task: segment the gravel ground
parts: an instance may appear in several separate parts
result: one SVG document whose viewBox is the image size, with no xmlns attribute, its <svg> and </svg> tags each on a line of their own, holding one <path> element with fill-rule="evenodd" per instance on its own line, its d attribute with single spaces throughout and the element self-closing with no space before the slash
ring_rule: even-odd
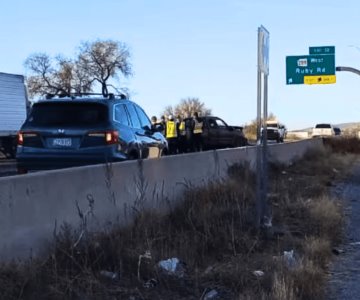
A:
<svg viewBox="0 0 360 300">
<path fill-rule="evenodd" d="M 347 219 L 345 240 L 343 244 L 336 248 L 338 255 L 330 269 L 330 279 L 328 284 L 326 300 L 344 299 L 348 300 L 355 299 L 360 299 L 360 160 L 354 167 L 352 175 L 344 182 L 336 186 L 335 190 L 335 194 L 345 200 L 345 212 Z"/>
</svg>

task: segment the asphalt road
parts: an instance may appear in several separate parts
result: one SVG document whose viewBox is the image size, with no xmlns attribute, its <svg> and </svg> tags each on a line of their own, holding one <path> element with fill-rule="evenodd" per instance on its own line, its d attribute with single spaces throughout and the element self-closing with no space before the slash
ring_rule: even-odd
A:
<svg viewBox="0 0 360 300">
<path fill-rule="evenodd" d="M 345 213 L 347 218 L 346 231 L 346 236 L 343 244 L 336 249 L 340 252 L 330 269 L 330 279 L 328 285 L 326 299 L 331 300 L 345 299 L 347 300 L 360 299 L 360 215 L 360 161 L 358 161 L 353 170 L 352 176 L 346 181 L 336 186 L 335 190 L 335 194 L 344 200 L 346 209 Z"/>
<path fill-rule="evenodd" d="M 0 160 L 0 177 L 15 175 L 17 174 L 16 167 L 16 165 L 15 160 L 1 159 Z"/>
</svg>

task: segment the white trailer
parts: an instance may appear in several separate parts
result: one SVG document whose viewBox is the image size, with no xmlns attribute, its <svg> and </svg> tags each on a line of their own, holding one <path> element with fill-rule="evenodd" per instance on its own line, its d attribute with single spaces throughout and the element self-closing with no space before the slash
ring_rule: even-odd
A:
<svg viewBox="0 0 360 300">
<path fill-rule="evenodd" d="M 29 107 L 29 103 L 27 95 L 27 92 L 23 75 L 9 74 L 0 72 L 0 151 L 7 157 L 14 157 L 16 152 L 16 139 L 17 133 L 26 118 Z"/>
</svg>

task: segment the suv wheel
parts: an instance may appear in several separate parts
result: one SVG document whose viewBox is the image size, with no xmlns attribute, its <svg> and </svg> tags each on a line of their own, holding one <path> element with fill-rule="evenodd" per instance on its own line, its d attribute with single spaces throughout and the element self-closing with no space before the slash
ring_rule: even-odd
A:
<svg viewBox="0 0 360 300">
<path fill-rule="evenodd" d="M 135 151 L 134 151 L 130 152 L 130 154 L 128 155 L 128 159 L 131 160 L 135 160 L 139 158 L 138 152 L 137 154 Z"/>
</svg>

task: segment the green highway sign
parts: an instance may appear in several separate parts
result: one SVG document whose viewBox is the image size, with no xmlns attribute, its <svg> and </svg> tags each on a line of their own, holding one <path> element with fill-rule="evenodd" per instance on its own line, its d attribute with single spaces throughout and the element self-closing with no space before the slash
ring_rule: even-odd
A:
<svg viewBox="0 0 360 300">
<path fill-rule="evenodd" d="M 335 46 L 321 46 L 317 47 L 309 47 L 309 54 L 312 55 L 335 55 Z"/>
<path fill-rule="evenodd" d="M 286 56 L 286 84 L 304 84 L 304 76 L 315 76 L 319 77 L 329 75 L 335 75 L 335 55 L 320 55 Z M 331 81 L 326 83 L 332 83 Z M 320 46 L 316 48 L 321 48 Z"/>
</svg>

